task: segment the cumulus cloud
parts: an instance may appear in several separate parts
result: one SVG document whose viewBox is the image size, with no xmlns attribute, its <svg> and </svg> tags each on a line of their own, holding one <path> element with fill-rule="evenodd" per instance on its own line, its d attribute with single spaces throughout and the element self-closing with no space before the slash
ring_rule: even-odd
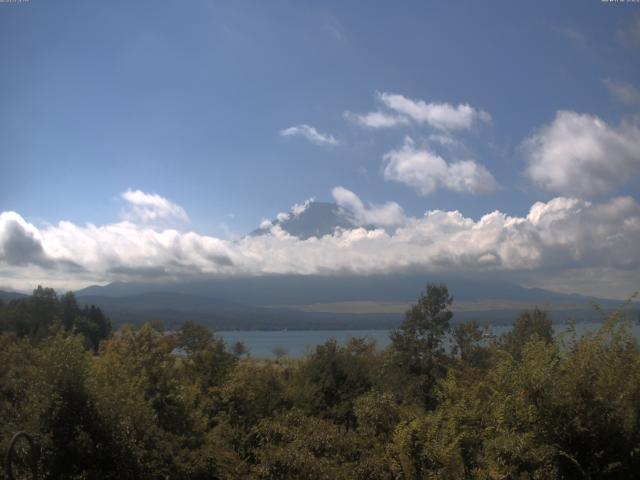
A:
<svg viewBox="0 0 640 480">
<path fill-rule="evenodd" d="M 492 174 L 482 165 L 469 158 L 449 163 L 437 153 L 428 149 L 416 149 L 412 138 L 406 137 L 404 144 L 401 148 L 386 153 L 383 158 L 385 179 L 402 183 L 414 188 L 420 195 L 428 195 L 441 188 L 459 192 L 482 193 L 492 192 L 498 189 L 498 184 Z M 345 118 L 357 124 L 372 128 L 386 128 L 413 123 L 430 126 L 431 130 L 428 137 L 430 143 L 448 149 L 464 147 L 463 143 L 454 137 L 462 130 L 470 130 L 474 124 L 491 122 L 491 117 L 489 113 L 466 104 L 453 105 L 448 103 L 428 102 L 421 100 L 414 100 L 402 95 L 383 92 L 377 95 L 377 100 L 386 110 L 380 110 L 364 114 L 356 114 L 348 111 L 344 113 Z"/>
<path fill-rule="evenodd" d="M 371 204 L 366 206 L 355 193 L 341 186 L 338 186 L 332 189 L 332 195 L 336 203 L 344 209 L 350 220 L 354 225 L 359 226 L 393 227 L 403 224 L 406 220 L 404 212 L 401 206 L 395 202 L 388 202 L 383 205 L 377 205 Z"/>
<path fill-rule="evenodd" d="M 637 125 L 623 122 L 617 127 L 612 127 L 597 116 L 567 111 L 559 111 L 551 123 L 540 128 L 524 141 L 522 145 L 528 163 L 526 174 L 538 187 L 554 192 L 585 197 L 606 193 L 637 175 L 640 170 L 640 129 Z"/>
<path fill-rule="evenodd" d="M 432 134 L 427 138 L 435 144 L 439 144 L 443 146 L 450 147 L 457 145 L 458 143 L 454 138 L 449 135 L 445 134 Z"/>
<path fill-rule="evenodd" d="M 409 124 L 409 120 L 405 117 L 378 111 L 364 114 L 357 114 L 347 111 L 344 114 L 345 118 L 350 121 L 359 125 L 371 128 L 387 128 L 396 126 Z"/>
<path fill-rule="evenodd" d="M 290 214 L 285 212 L 279 212 L 276 217 L 277 221 L 282 223 L 283 222 L 287 221 L 290 217 Z"/>
<path fill-rule="evenodd" d="M 43 238 L 39 229 L 26 221 L 16 212 L 9 211 L 0 213 L 0 265 L 6 266 L 11 270 L 13 266 L 19 271 L 26 269 L 37 268 L 47 270 L 56 269 L 60 272 L 78 274 L 84 269 L 72 258 L 60 258 L 45 251 Z M 0 279 L 3 276 L 0 268 Z"/>
<path fill-rule="evenodd" d="M 637 283 L 628 285 L 629 291 L 638 286 L 640 263 L 640 205 L 631 197 L 619 197 L 599 204 L 573 198 L 560 197 L 547 202 L 535 203 L 526 216 L 512 216 L 499 211 L 489 213 L 476 220 L 455 211 L 431 210 L 420 217 L 404 217 L 400 225 L 390 229 L 357 227 L 337 230 L 332 234 L 302 240 L 275 226 L 268 234 L 228 240 L 191 232 L 183 232 L 124 221 L 100 226 L 89 224 L 83 226 L 65 222 L 38 228 L 13 211 L 0 214 L 0 276 L 7 285 L 18 288 L 44 280 L 48 285 L 69 285 L 71 277 L 87 283 L 146 278 L 183 278 L 191 276 L 210 276 L 288 274 L 389 273 L 420 269 L 435 272 L 540 272 L 553 276 L 553 272 L 600 272 L 592 286 L 622 272 Z M 335 189 L 336 200 L 360 212 L 362 223 L 399 219 L 401 210 L 397 205 L 367 206 L 354 194 L 345 189 Z M 63 271 L 65 265 L 78 265 L 78 273 L 72 276 Z"/>
<path fill-rule="evenodd" d="M 295 218 L 303 213 L 304 213 L 315 200 L 313 197 L 312 197 L 299 204 L 298 203 L 294 204 L 291 208 L 291 213 Z"/>
<path fill-rule="evenodd" d="M 402 95 L 383 92 L 376 95 L 376 99 L 387 111 L 376 111 L 363 114 L 358 114 L 348 111 L 344 113 L 345 118 L 359 125 L 372 128 L 386 128 L 409 124 L 411 121 L 421 124 L 425 124 L 441 132 L 449 132 L 470 129 L 474 124 L 491 122 L 491 117 L 489 113 L 466 104 L 454 105 L 442 102 L 426 102 L 422 100 L 414 100 Z"/>
<path fill-rule="evenodd" d="M 4 261 L 7 265 L 27 265 L 32 264 L 47 267 L 53 264 L 47 257 L 43 249 L 38 229 L 25 221 L 22 217 L 15 212 L 8 211 L 0 213 L 0 261 Z"/>
<path fill-rule="evenodd" d="M 498 190 L 498 183 L 490 172 L 483 166 L 471 160 L 459 161 L 448 163 L 439 155 L 426 149 L 418 149 L 411 138 L 407 137 L 402 147 L 384 154 L 383 160 L 386 164 L 384 170 L 385 179 L 399 182 L 414 188 L 420 195 L 428 195 L 441 188 L 459 192 L 486 193 Z"/>
<path fill-rule="evenodd" d="M 129 189 L 120 195 L 127 203 L 127 208 L 123 215 L 125 219 L 132 221 L 139 221 L 145 223 L 152 223 L 165 220 L 176 220 L 186 222 L 190 219 L 185 210 L 180 206 L 155 193 L 146 193 L 140 190 L 133 190 Z"/>
<path fill-rule="evenodd" d="M 263 218 L 260 223 L 259 226 L 260 229 L 265 230 L 271 228 L 273 224 L 271 220 L 269 219 Z"/>
<path fill-rule="evenodd" d="M 616 81 L 609 79 L 604 79 L 603 82 L 615 100 L 624 105 L 631 106 L 640 104 L 640 91 L 635 87 L 629 83 Z"/>
<path fill-rule="evenodd" d="M 306 211 L 309 207 L 309 206 L 316 200 L 312 197 L 303 202 L 294 204 L 291 208 L 289 212 L 279 212 L 276 216 L 276 222 L 283 223 L 291 219 L 299 216 Z M 274 225 L 273 221 L 268 219 L 262 219 L 259 225 L 259 229 L 263 230 L 267 230 L 271 229 Z"/>
<path fill-rule="evenodd" d="M 337 145 L 338 141 L 331 135 L 318 132 L 315 128 L 306 124 L 302 124 L 290 127 L 280 131 L 280 135 L 287 137 L 290 136 L 302 136 L 312 143 L 319 146 L 330 146 Z"/>
<path fill-rule="evenodd" d="M 491 115 L 483 110 L 479 110 L 467 104 L 452 105 L 448 103 L 441 103 L 433 102 L 427 103 L 421 100 L 413 100 L 402 95 L 386 93 L 381 93 L 378 98 L 386 107 L 413 120 L 418 123 L 423 123 L 441 131 L 463 130 L 471 128 L 474 123 L 478 122 L 482 122 L 486 123 L 491 121 Z"/>
</svg>

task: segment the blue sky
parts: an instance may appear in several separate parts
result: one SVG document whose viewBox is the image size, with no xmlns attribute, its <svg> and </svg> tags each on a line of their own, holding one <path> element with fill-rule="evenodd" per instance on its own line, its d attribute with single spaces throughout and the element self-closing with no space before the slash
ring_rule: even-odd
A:
<svg viewBox="0 0 640 480">
<path fill-rule="evenodd" d="M 263 220 L 309 198 L 333 202 L 332 191 L 338 185 L 354 193 L 366 206 L 396 202 L 409 217 L 420 217 L 428 210 L 456 210 L 475 221 L 495 210 L 517 217 L 526 216 L 535 202 L 567 197 L 603 204 L 621 196 L 638 201 L 637 117 L 640 107 L 640 4 L 590 1 L 542 2 L 414 2 L 154 1 L 120 2 L 34 0 L 0 5 L 0 211 L 12 211 L 39 229 L 65 220 L 76 225 L 107 225 L 122 220 L 129 205 L 121 194 L 129 190 L 158 194 L 188 212 L 188 222 L 179 228 L 224 239 L 253 230 Z M 587 140 L 598 120 L 606 126 L 599 145 L 612 146 L 620 174 L 599 167 L 609 159 L 569 152 L 578 160 L 552 178 L 530 168 L 561 164 L 546 141 L 575 124 Z M 432 188 L 401 157 L 392 172 L 390 154 L 410 145 L 413 153 L 426 152 L 444 162 L 445 169 Z M 463 105 L 472 108 L 468 127 L 443 127 L 436 117 L 419 116 L 445 103 L 455 115 Z M 374 128 L 357 119 L 374 111 L 399 120 L 395 127 Z M 282 135 L 286 129 L 307 125 L 333 141 L 315 144 L 302 135 Z M 582 156 L 587 156 L 585 172 L 593 181 L 576 182 L 570 179 Z M 395 94 L 412 108 L 425 107 L 415 115 L 384 100 Z M 451 178 L 461 169 L 445 170 L 472 161 L 472 178 Z M 558 111 L 572 112 L 573 117 L 557 118 Z"/>
</svg>

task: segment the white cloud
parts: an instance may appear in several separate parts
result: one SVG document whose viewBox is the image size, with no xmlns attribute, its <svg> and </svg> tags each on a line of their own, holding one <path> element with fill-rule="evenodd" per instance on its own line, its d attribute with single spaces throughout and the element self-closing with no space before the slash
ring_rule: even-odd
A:
<svg viewBox="0 0 640 480">
<path fill-rule="evenodd" d="M 449 135 L 443 134 L 431 134 L 428 138 L 431 142 L 439 144 L 443 146 L 450 147 L 459 143 Z"/>
<path fill-rule="evenodd" d="M 295 218 L 303 213 L 304 213 L 315 200 L 313 197 L 312 197 L 299 204 L 298 203 L 294 204 L 291 208 L 291 213 Z"/>
<path fill-rule="evenodd" d="M 124 213 L 124 218 L 131 221 L 140 221 L 144 223 L 151 223 L 162 220 L 178 220 L 184 222 L 189 220 L 188 216 L 182 207 L 155 193 L 146 193 L 140 190 L 132 190 L 130 189 L 120 195 L 127 202 L 128 207 Z"/>
<path fill-rule="evenodd" d="M 51 266 L 54 264 L 47 257 L 42 246 L 42 239 L 39 230 L 34 226 L 25 221 L 17 212 L 8 211 L 0 213 L 0 262 L 4 262 L 10 265 L 26 265 L 31 264 L 45 266 Z"/>
<path fill-rule="evenodd" d="M 427 195 L 441 188 L 459 192 L 486 193 L 497 190 L 499 186 L 492 174 L 482 165 L 470 159 L 461 160 L 449 163 L 437 153 L 427 149 L 415 149 L 412 138 L 406 137 L 403 147 L 386 153 L 383 158 L 385 179 L 399 182 L 410 186 L 422 195 Z M 402 95 L 382 92 L 377 95 L 378 101 L 391 112 L 379 111 L 364 114 L 344 113 L 346 118 L 358 124 L 372 128 L 385 128 L 407 124 L 411 121 L 429 126 L 433 129 L 428 137 L 430 142 L 449 149 L 464 147 L 462 143 L 453 136 L 455 131 L 471 129 L 474 124 L 491 122 L 490 114 L 466 104 L 453 105 L 446 103 L 427 103 L 421 100 L 413 100 Z"/>
<path fill-rule="evenodd" d="M 266 219 L 262 219 L 259 225 L 259 228 L 263 230 L 266 230 L 272 227 L 273 224 L 271 220 L 264 218 Z"/>
<path fill-rule="evenodd" d="M 439 155 L 426 149 L 416 149 L 413 140 L 407 136 L 403 146 L 399 149 L 391 151 L 384 155 L 383 159 L 386 164 L 384 170 L 384 179 L 400 182 L 412 187 L 422 195 L 428 195 L 440 188 L 461 192 L 480 193 L 488 193 L 498 189 L 498 184 L 490 172 L 483 166 L 471 160 L 459 161 L 448 163 Z"/>
<path fill-rule="evenodd" d="M 350 220 L 357 226 L 391 227 L 403 224 L 406 220 L 402 207 L 395 202 L 388 202 L 383 205 L 372 205 L 365 206 L 358 196 L 348 189 L 339 186 L 332 189 L 332 195 L 335 201 L 339 206 L 344 208 L 351 216 Z"/>
<path fill-rule="evenodd" d="M 609 79 L 604 79 L 603 82 L 614 98 L 621 104 L 631 106 L 640 104 L 640 91 L 631 84 L 624 82 L 620 82 Z"/>
<path fill-rule="evenodd" d="M 346 119 L 362 126 L 373 128 L 387 128 L 402 125 L 407 125 L 410 121 L 405 117 L 378 111 L 365 114 L 357 114 L 347 111 L 343 113 Z"/>
<path fill-rule="evenodd" d="M 359 125 L 371 128 L 385 128 L 406 125 L 413 121 L 419 124 L 425 124 L 441 132 L 448 132 L 470 129 L 476 123 L 491 123 L 491 115 L 487 112 L 473 107 L 468 104 L 462 104 L 454 105 L 442 102 L 431 102 L 427 103 L 422 100 L 413 100 L 402 95 L 382 92 L 376 95 L 378 101 L 387 111 L 376 111 L 363 114 L 358 114 L 348 111 L 344 111 L 345 118 Z"/>
<path fill-rule="evenodd" d="M 413 120 L 418 123 L 424 123 L 436 129 L 444 131 L 463 130 L 470 129 L 474 123 L 481 122 L 487 123 L 491 121 L 491 117 L 489 113 L 472 107 L 468 104 L 460 104 L 455 106 L 448 103 L 441 103 L 433 102 L 427 103 L 421 100 L 413 100 L 398 94 L 382 93 L 378 95 L 379 100 L 388 108 Z"/>
<path fill-rule="evenodd" d="M 276 219 L 278 223 L 283 223 L 292 218 L 298 217 L 300 215 L 309 208 L 309 206 L 316 200 L 312 197 L 299 204 L 297 203 L 292 206 L 289 212 L 280 212 L 276 215 Z M 269 229 L 274 226 L 273 221 L 266 219 L 260 223 L 260 229 Z"/>
<path fill-rule="evenodd" d="M 640 127 L 623 121 L 617 128 L 612 127 L 596 116 L 567 111 L 559 111 L 551 124 L 541 127 L 523 142 L 523 147 L 528 163 L 526 173 L 533 182 L 541 188 L 560 193 L 585 197 L 606 193 L 640 173 Z"/>
<path fill-rule="evenodd" d="M 280 131 L 280 135 L 285 136 L 302 136 L 312 143 L 319 146 L 328 145 L 330 146 L 337 145 L 338 142 L 332 135 L 319 133 L 314 127 L 304 124 L 290 127 Z"/>
<path fill-rule="evenodd" d="M 608 278 L 627 278 L 627 290 L 636 289 L 640 280 L 640 205 L 630 197 L 615 198 L 603 203 L 591 203 L 583 200 L 560 197 L 545 203 L 539 202 L 533 205 L 528 215 L 520 217 L 495 211 L 475 220 L 457 211 L 431 210 L 421 217 L 405 218 L 401 226 L 390 230 L 357 228 L 339 229 L 332 235 L 302 240 L 274 227 L 270 234 L 226 240 L 193 232 L 183 232 L 124 221 L 100 226 L 89 224 L 83 226 L 65 222 L 38 228 L 13 211 L 0 214 L 0 277 L 8 288 L 32 288 L 37 282 L 66 288 L 108 281 L 147 278 L 184 278 L 207 275 L 319 274 L 344 273 L 365 274 L 400 272 L 418 269 L 433 272 L 528 272 L 538 280 L 562 275 L 566 270 L 593 281 L 581 287 L 593 291 L 607 287 Z M 352 193 L 342 189 L 336 192 L 337 197 L 360 210 L 364 221 L 398 217 L 399 206 L 367 207 Z"/>
<path fill-rule="evenodd" d="M 277 221 L 281 223 L 286 221 L 290 218 L 290 214 L 283 212 L 281 212 L 276 215 L 276 217 Z"/>
</svg>

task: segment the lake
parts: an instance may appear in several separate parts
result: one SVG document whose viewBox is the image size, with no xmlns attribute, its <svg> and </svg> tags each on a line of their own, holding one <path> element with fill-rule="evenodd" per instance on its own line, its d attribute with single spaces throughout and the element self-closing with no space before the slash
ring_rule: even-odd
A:
<svg viewBox="0 0 640 480">
<path fill-rule="evenodd" d="M 281 331 L 220 331 L 215 333 L 224 339 L 227 344 L 232 344 L 237 341 L 244 343 L 252 357 L 265 358 L 274 358 L 273 349 L 278 346 L 285 349 L 288 357 L 302 357 L 311 351 L 317 346 L 332 338 L 336 339 L 340 344 L 344 344 L 352 337 L 363 337 L 375 340 L 379 349 L 385 349 L 390 343 L 389 334 L 391 330 L 309 330 L 305 331 L 289 330 Z M 600 327 L 601 323 L 578 323 L 577 328 L 578 333 L 582 334 L 588 331 L 593 331 Z M 498 336 L 511 329 L 512 326 L 498 325 L 490 327 L 492 334 Z M 554 324 L 554 330 L 556 334 L 564 332 L 568 329 L 568 324 Z M 640 339 L 640 326 L 635 322 L 632 328 L 635 337 Z"/>
</svg>

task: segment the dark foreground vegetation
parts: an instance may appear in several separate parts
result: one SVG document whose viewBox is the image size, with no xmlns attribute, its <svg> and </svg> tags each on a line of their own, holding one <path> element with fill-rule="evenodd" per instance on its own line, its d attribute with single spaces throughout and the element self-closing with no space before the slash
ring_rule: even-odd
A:
<svg viewBox="0 0 640 480">
<path fill-rule="evenodd" d="M 164 332 L 154 323 L 112 331 L 108 319 L 95 307 L 79 308 L 71 294 L 58 297 L 52 290 L 39 288 L 32 297 L 0 305 L 0 448 L 5 451 L 14 432 L 27 429 L 41 444 L 40 471 L 43 478 L 88 479 L 457 479 L 640 478 L 640 350 L 622 310 L 608 317 L 597 332 L 580 337 L 571 332 L 555 339 L 546 312 L 537 310 L 522 313 L 509 334 L 493 339 L 474 322 L 451 326 L 450 297 L 445 285 L 429 285 L 400 328 L 392 333 L 392 345 L 382 353 L 364 339 L 354 339 L 343 347 L 329 340 L 304 359 L 261 360 L 248 358 L 239 344 L 230 348 L 204 327 L 188 321 L 178 332 Z"/>
</svg>

